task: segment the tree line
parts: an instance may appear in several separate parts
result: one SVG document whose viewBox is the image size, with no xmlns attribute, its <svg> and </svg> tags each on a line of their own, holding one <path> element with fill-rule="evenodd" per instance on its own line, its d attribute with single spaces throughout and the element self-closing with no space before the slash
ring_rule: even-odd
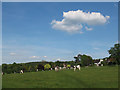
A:
<svg viewBox="0 0 120 90">
<path fill-rule="evenodd" d="M 72 61 L 74 60 L 70 61 L 61 61 L 51 62 L 45 61 L 37 62 L 21 63 L 15 63 L 15 62 L 12 64 L 2 64 L 2 72 L 9 74 L 10 73 L 19 73 L 21 69 L 22 70 L 25 72 L 34 72 L 38 69 L 39 71 L 44 70 L 50 70 L 52 68 L 54 69 L 56 66 L 63 67 L 63 65 L 66 65 L 67 68 L 73 67 L 74 65 L 78 65 L 78 64 L 82 66 L 80 67 L 89 66 L 94 66 L 95 61 L 99 60 L 98 61 L 101 59 L 92 59 L 92 57 L 84 54 L 83 55 L 79 54 L 73 58 L 76 60 Z M 113 48 L 112 46 L 109 51 L 108 49 L 108 51 L 110 55 L 111 56 L 103 58 L 103 62 L 101 63 L 105 66 L 106 65 L 120 65 L 120 44 L 115 44 Z"/>
</svg>

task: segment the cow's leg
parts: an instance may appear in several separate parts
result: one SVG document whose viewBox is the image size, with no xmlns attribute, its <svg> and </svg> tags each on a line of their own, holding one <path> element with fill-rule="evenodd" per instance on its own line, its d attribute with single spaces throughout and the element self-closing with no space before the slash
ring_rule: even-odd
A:
<svg viewBox="0 0 120 90">
<path fill-rule="evenodd" d="M 74 72 L 76 69 L 77 68 L 74 68 Z"/>
</svg>

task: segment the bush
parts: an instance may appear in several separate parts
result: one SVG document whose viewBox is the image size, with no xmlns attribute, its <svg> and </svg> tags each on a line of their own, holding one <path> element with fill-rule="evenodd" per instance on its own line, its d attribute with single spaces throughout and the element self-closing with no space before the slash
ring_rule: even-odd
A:
<svg viewBox="0 0 120 90">
<path fill-rule="evenodd" d="M 72 65 L 67 65 L 67 68 L 70 68 L 71 66 Z"/>
<path fill-rule="evenodd" d="M 47 64 L 43 67 L 47 70 L 51 68 L 51 65 L 49 64 Z"/>
<path fill-rule="evenodd" d="M 44 70 L 44 65 L 40 64 L 39 64 L 37 68 L 37 69 L 42 70 Z"/>
</svg>

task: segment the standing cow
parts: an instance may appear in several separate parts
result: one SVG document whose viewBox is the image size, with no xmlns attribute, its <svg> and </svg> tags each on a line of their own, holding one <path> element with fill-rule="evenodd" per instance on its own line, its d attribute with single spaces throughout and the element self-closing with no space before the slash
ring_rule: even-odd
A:
<svg viewBox="0 0 120 90">
<path fill-rule="evenodd" d="M 80 71 L 80 65 L 76 65 L 78 66 L 74 66 L 74 71 L 78 68 Z"/>
</svg>

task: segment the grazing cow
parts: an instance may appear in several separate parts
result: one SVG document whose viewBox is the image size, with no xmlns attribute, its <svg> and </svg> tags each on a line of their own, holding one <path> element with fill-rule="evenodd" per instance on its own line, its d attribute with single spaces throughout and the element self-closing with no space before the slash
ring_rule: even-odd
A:
<svg viewBox="0 0 120 90">
<path fill-rule="evenodd" d="M 23 69 L 22 71 L 21 69 L 20 74 L 23 73 Z"/>
<path fill-rule="evenodd" d="M 63 68 L 59 67 L 60 70 Z"/>
<path fill-rule="evenodd" d="M 80 71 L 80 65 L 76 65 L 78 66 L 74 66 L 74 71 L 78 68 Z"/>
<path fill-rule="evenodd" d="M 63 69 L 66 69 L 66 67 L 63 67 Z"/>
<path fill-rule="evenodd" d="M 63 69 L 66 69 L 67 65 L 66 67 L 66 64 L 63 64 Z"/>
<path fill-rule="evenodd" d="M 55 71 L 58 71 L 58 67 L 59 66 L 55 67 Z"/>
</svg>

